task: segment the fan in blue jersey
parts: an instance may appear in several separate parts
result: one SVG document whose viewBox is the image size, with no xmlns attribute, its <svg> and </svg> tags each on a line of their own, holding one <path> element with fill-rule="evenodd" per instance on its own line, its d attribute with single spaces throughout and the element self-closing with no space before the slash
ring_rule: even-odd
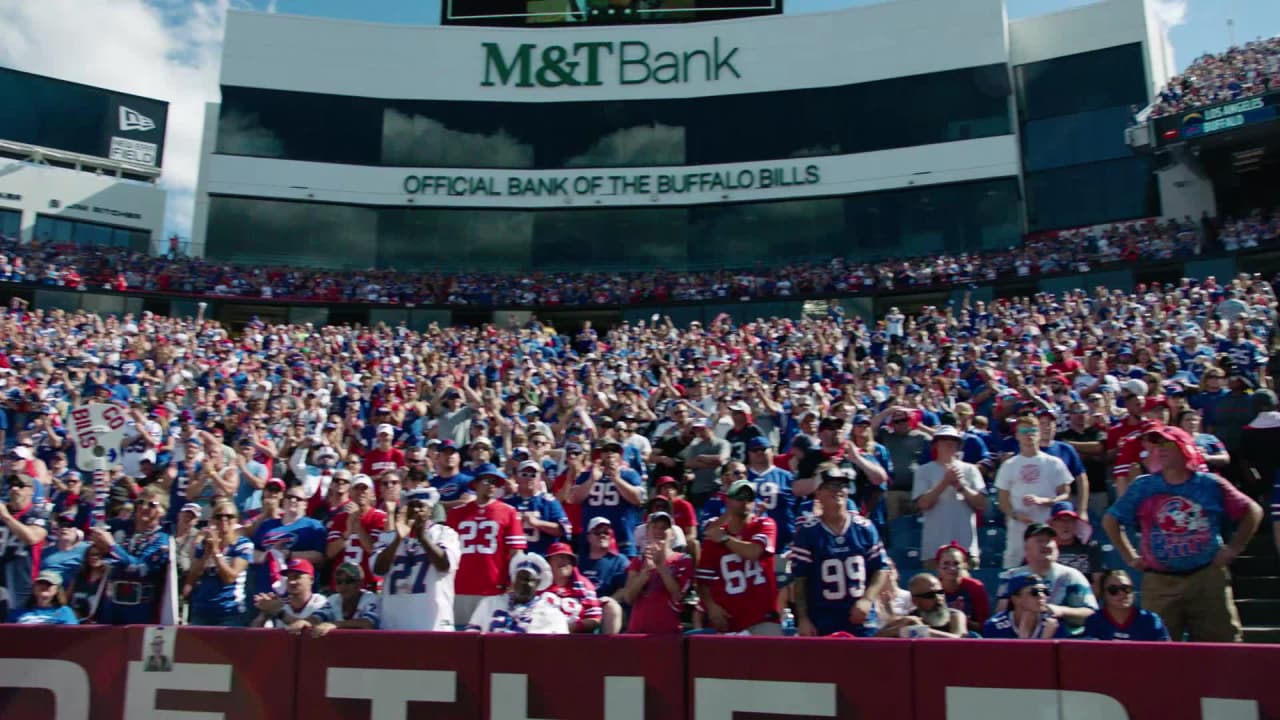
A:
<svg viewBox="0 0 1280 720">
<path fill-rule="evenodd" d="M 435 461 L 436 474 L 429 479 L 430 485 L 440 493 L 440 502 L 447 510 L 473 500 L 474 493 L 470 488 L 473 477 L 461 471 L 462 459 L 460 448 L 453 440 L 447 439 L 438 443 Z"/>
<path fill-rule="evenodd" d="M 0 505 L 0 599 L 8 597 L 8 608 L 0 607 L 0 612 L 23 607 L 32 593 L 34 581 L 41 566 L 41 556 L 48 533 L 48 513 L 45 504 L 34 500 L 35 486 L 40 482 L 31 477 L 21 474 L 11 474 L 7 482 L 7 500 Z"/>
<path fill-rule="evenodd" d="M 1101 583 L 1105 594 L 1103 610 L 1089 617 L 1084 626 L 1084 636 L 1090 639 L 1105 640 L 1159 641 L 1170 641 L 1170 635 L 1160 616 L 1150 611 L 1135 607 L 1133 582 L 1125 570 L 1111 570 L 1105 574 Z"/>
<path fill-rule="evenodd" d="M 1049 639 L 1070 637 L 1065 625 L 1055 618 L 1049 608 L 1048 598 L 1050 591 L 1041 577 L 1030 572 L 1017 574 L 1008 579 L 1007 586 L 1009 609 L 995 614 L 985 622 L 982 632 L 983 638 L 1010 639 Z"/>
<path fill-rule="evenodd" d="M 637 554 L 634 545 L 634 529 L 640 522 L 640 509 L 645 500 L 645 490 L 642 479 L 637 473 L 622 466 L 622 445 L 615 440 L 607 440 L 600 445 L 598 464 L 577 476 L 570 501 L 583 505 L 582 522 L 588 524 L 598 516 L 609 520 L 616 537 L 618 552 L 631 558 Z"/>
<path fill-rule="evenodd" d="M 288 488 L 282 499 L 279 515 L 271 514 L 250 526 L 247 532 L 254 546 L 253 561 L 250 566 L 249 597 L 265 592 L 272 592 L 273 585 L 280 580 L 289 559 L 304 559 L 315 564 L 323 561 L 327 534 L 325 526 L 317 520 L 306 516 L 307 496 L 302 487 Z"/>
<path fill-rule="evenodd" d="M 149 486 L 143 490 L 136 504 L 132 529 L 124 533 L 119 541 L 107 530 L 98 527 L 91 531 L 93 541 L 103 553 L 104 561 L 110 566 L 105 597 L 99 607 L 98 618 L 105 625 L 152 624 L 158 622 L 169 560 L 170 536 L 160 529 L 161 521 L 167 510 L 167 493 L 159 486 Z"/>
<path fill-rule="evenodd" d="M 757 511 L 768 515 L 775 522 L 777 529 L 776 551 L 780 557 L 790 548 L 796 525 L 796 498 L 792 490 L 793 474 L 774 465 L 772 443 L 766 436 L 751 438 L 747 443 L 747 479 L 755 485 Z"/>
<path fill-rule="evenodd" d="M 546 492 L 538 492 L 538 483 L 542 473 L 542 464 L 532 460 L 526 460 L 519 465 L 516 473 L 518 493 L 504 497 L 503 501 L 512 506 L 519 512 L 528 544 L 528 552 L 534 552 L 545 556 L 551 544 L 557 542 L 569 542 L 572 530 L 570 522 L 560 502 Z"/>
<path fill-rule="evenodd" d="M 798 633 L 805 636 L 831 635 L 840 631 L 857 637 L 867 637 L 875 634 L 877 621 L 872 600 L 880 594 L 887 576 L 882 570 L 888 560 L 882 542 L 872 523 L 863 516 L 850 512 L 847 505 L 849 488 L 853 479 L 848 470 L 825 465 L 818 470 L 819 486 L 815 496 L 820 506 L 817 515 L 800 522 L 793 539 L 792 562 Z"/>
</svg>

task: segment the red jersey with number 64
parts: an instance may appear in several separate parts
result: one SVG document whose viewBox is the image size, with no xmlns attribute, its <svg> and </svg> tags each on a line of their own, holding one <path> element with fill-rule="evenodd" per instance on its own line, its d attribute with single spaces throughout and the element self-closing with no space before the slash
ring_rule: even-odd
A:
<svg viewBox="0 0 1280 720">
<path fill-rule="evenodd" d="M 460 595 L 492 596 L 504 592 L 510 583 L 508 569 L 512 554 L 527 547 L 525 532 L 517 511 L 512 506 L 498 500 L 492 500 L 482 507 L 472 502 L 453 508 L 448 515 L 448 524 L 460 534 L 461 558 L 455 579 L 455 592 Z"/>
<path fill-rule="evenodd" d="M 732 552 L 723 543 L 704 540 L 695 576 L 698 581 L 709 588 L 713 601 L 729 614 L 729 632 L 739 632 L 762 622 L 777 622 L 777 593 L 774 555 L 777 531 L 775 521 L 765 515 L 749 518 L 741 532 L 732 535 L 737 539 L 758 544 L 764 548 L 764 554 L 757 560 L 748 560 Z"/>
</svg>

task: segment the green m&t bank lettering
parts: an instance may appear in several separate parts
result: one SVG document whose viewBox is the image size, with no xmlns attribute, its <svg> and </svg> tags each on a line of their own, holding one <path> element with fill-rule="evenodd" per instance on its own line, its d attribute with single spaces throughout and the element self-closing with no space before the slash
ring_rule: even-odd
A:
<svg viewBox="0 0 1280 720">
<path fill-rule="evenodd" d="M 716 36 L 710 49 L 654 52 L 649 43 L 641 41 L 595 42 L 540 46 L 533 43 L 521 44 L 508 54 L 498 43 L 483 43 L 485 65 L 482 86 L 547 87 L 578 86 L 602 86 L 609 77 L 624 85 L 652 83 L 664 84 L 718 81 L 723 78 L 742 78 L 733 62 L 739 47 L 724 48 Z M 610 72 L 605 65 L 613 66 Z"/>
</svg>

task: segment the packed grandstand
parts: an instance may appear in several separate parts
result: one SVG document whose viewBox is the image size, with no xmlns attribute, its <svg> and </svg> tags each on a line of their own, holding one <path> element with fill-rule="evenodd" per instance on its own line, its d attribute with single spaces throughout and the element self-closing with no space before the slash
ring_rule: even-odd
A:
<svg viewBox="0 0 1280 720">
<path fill-rule="evenodd" d="M 1237 215 L 1133 219 L 1032 234 L 1008 250 L 885 259 L 723 267 L 705 271 L 411 272 L 238 265 L 181 254 L 0 236 L 0 286 L 13 297 L 0 316 L 0 448 L 4 449 L 6 501 L 0 505 L 0 616 L 15 624 L 172 625 L 245 628 L 312 638 L 363 630 L 582 635 L 715 635 L 1242 642 L 1276 640 L 1275 513 L 1280 512 L 1280 405 L 1276 397 L 1280 205 Z M 1151 101 L 1155 117 L 1269 92 L 1280 77 L 1280 40 L 1272 38 L 1198 58 Z M 317 324 L 254 318 L 234 325 L 205 315 L 210 302 L 224 301 L 531 310 L 506 324 Z M 201 302 L 195 317 L 147 311 L 102 314 L 29 302 L 48 289 Z M 675 322 L 666 311 L 673 305 L 821 299 L 793 317 L 716 316 L 703 322 Z M 1123 269 L 1137 274 L 1157 264 L 1178 274 L 1156 281 L 1001 293 L 1009 284 Z M 654 309 L 643 321 L 555 325 L 537 312 L 601 307 Z M 846 311 L 841 298 L 905 298 L 926 290 L 947 290 L 949 303 L 891 306 L 871 317 Z M 142 646 L 146 671 L 172 670 L 172 647 L 157 633 Z M 1226 274 L 1190 273 L 1195 262 L 1220 263 Z"/>
</svg>

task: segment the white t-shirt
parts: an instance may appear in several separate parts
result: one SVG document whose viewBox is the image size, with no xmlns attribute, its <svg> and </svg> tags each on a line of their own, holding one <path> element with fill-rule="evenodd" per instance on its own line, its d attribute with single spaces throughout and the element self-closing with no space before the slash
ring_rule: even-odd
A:
<svg viewBox="0 0 1280 720">
<path fill-rule="evenodd" d="M 396 551 L 391 570 L 384 577 L 381 595 L 381 629 L 425 631 L 453 631 L 455 623 L 453 611 L 455 591 L 455 577 L 461 555 L 460 539 L 455 529 L 440 523 L 432 523 L 427 529 L 428 538 L 444 551 L 450 566 L 448 572 L 441 572 L 431 563 L 421 543 L 415 538 L 410 537 L 402 541 Z M 395 531 L 382 533 L 375 546 L 375 557 L 395 540 Z"/>
<path fill-rule="evenodd" d="M 995 485 L 998 490 L 1008 491 L 1013 509 L 1017 514 L 1029 517 L 1036 522 L 1046 523 L 1050 520 L 1051 505 L 1025 505 L 1022 498 L 1026 495 L 1055 498 L 1060 486 L 1069 486 L 1073 480 L 1063 461 L 1040 451 L 1036 456 L 1030 457 L 1019 454 L 1005 461 L 997 472 Z M 1010 542 L 1020 543 L 1026 525 L 1010 515 L 1007 520 Z"/>
<path fill-rule="evenodd" d="M 294 611 L 290 604 L 288 598 L 283 599 L 284 605 L 282 617 L 278 620 L 274 619 L 268 620 L 264 623 L 264 627 L 271 628 L 282 628 L 300 619 L 305 619 L 315 616 L 319 619 L 325 619 L 329 606 L 327 598 L 323 594 L 313 593 L 300 611 Z"/>
<path fill-rule="evenodd" d="M 467 626 L 467 630 L 488 633 L 557 634 L 569 634 L 567 619 L 561 609 L 541 594 L 529 603 L 518 606 L 507 593 L 483 598 L 474 612 Z"/>
</svg>

